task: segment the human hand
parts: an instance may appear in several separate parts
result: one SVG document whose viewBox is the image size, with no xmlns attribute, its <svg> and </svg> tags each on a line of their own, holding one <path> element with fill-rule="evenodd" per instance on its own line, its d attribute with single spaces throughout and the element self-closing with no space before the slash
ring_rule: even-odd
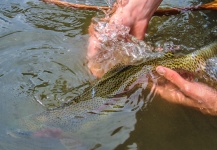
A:
<svg viewBox="0 0 217 150">
<path fill-rule="evenodd" d="M 187 106 L 193 107 L 200 110 L 203 113 L 213 115 L 217 115 L 217 91 L 214 89 L 202 83 L 194 82 L 189 81 L 180 76 L 178 73 L 168 68 L 163 67 L 159 65 L 156 69 L 157 72 L 168 80 L 170 83 L 163 85 L 158 85 L 156 88 L 156 92 L 164 99 L 170 102 Z"/>
<path fill-rule="evenodd" d="M 138 0 L 121 0 L 123 1 L 118 1 L 118 2 L 115 7 L 117 7 L 115 12 L 114 13 L 109 19 L 109 24 L 123 25 L 129 27 L 130 29 L 129 34 L 130 34 L 141 40 L 144 38 L 146 30 L 148 26 L 149 21 L 151 18 L 153 14 L 158 7 L 162 1 L 163 0 L 142 0 L 144 1 Z M 91 60 L 100 50 L 100 46 L 101 42 L 97 37 L 99 36 L 97 32 L 97 31 L 94 30 L 94 25 L 92 22 L 89 28 L 89 33 L 90 35 L 88 48 L 87 55 L 88 63 L 88 67 L 94 76 L 99 77 L 100 77 L 105 73 L 103 69 L 101 69 L 105 66 L 100 66 L 100 64 L 96 64 L 92 61 Z"/>
</svg>

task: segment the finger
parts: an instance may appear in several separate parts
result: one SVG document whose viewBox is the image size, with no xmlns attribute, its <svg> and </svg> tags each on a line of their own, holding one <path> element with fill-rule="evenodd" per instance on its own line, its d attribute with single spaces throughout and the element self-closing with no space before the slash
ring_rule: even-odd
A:
<svg viewBox="0 0 217 150">
<path fill-rule="evenodd" d="M 96 55 L 99 50 L 100 44 L 98 40 L 95 36 L 90 36 L 89 41 L 87 53 L 87 57 L 88 59 L 91 58 Z"/>
<path fill-rule="evenodd" d="M 159 74 L 163 76 L 168 80 L 179 88 L 185 95 L 189 96 L 194 99 L 197 100 L 201 97 L 204 97 L 202 96 L 201 95 L 201 89 L 198 88 L 196 84 L 197 83 L 193 83 L 186 80 L 182 77 L 176 72 L 168 68 L 160 66 L 159 65 L 156 69 L 156 70 Z"/>
<path fill-rule="evenodd" d="M 195 102 L 191 100 L 187 97 L 180 91 L 177 88 L 168 86 L 169 85 L 164 85 L 166 86 L 158 86 L 156 87 L 156 91 L 163 99 L 168 101 L 169 102 L 177 104 L 179 104 L 187 106 L 192 106 L 196 105 L 193 103 Z"/>
<path fill-rule="evenodd" d="M 191 83 L 187 81 L 183 78 L 176 72 L 168 68 L 160 66 L 159 65 L 156 69 L 156 70 L 158 73 L 159 74 L 163 76 L 172 83 L 176 85 L 176 86 L 182 90 L 184 90 L 186 85 L 188 85 Z"/>
<path fill-rule="evenodd" d="M 186 95 L 192 99 L 195 103 L 194 105 L 199 104 L 200 107 L 201 105 L 201 108 L 213 108 L 213 106 L 217 107 L 217 103 L 216 100 L 217 94 L 216 90 L 215 90 L 211 88 L 206 85 L 200 83 L 194 82 L 190 82 L 181 77 L 178 73 L 168 68 L 167 68 L 160 66 L 156 68 L 156 70 L 159 74 L 164 76 L 164 77 L 170 81 L 175 85 Z"/>
<path fill-rule="evenodd" d="M 161 86 L 157 86 L 156 88 L 156 92 L 165 100 L 172 103 L 177 104 L 194 108 L 200 111 L 205 114 L 216 115 L 217 113 L 212 107 L 208 107 L 202 103 L 199 103 L 193 99 L 189 97 L 186 97 L 181 91 L 175 90 L 176 89 L 170 90 L 169 88 Z"/>
</svg>

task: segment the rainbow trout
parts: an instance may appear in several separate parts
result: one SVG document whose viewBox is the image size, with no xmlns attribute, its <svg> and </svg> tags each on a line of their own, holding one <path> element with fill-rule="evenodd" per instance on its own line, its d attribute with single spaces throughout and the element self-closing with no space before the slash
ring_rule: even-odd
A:
<svg viewBox="0 0 217 150">
<path fill-rule="evenodd" d="M 118 65 L 106 73 L 100 80 L 96 81 L 93 85 L 88 88 L 81 94 L 69 102 L 63 105 L 63 107 L 52 110 L 45 111 L 41 113 L 34 115 L 28 117 L 21 120 L 22 124 L 24 124 L 25 128 L 32 131 L 41 129 L 46 127 L 61 128 L 68 130 L 75 130 L 88 126 L 95 121 L 106 116 L 96 112 L 100 112 L 102 106 L 108 103 L 113 103 L 112 99 L 116 96 L 127 91 L 130 87 L 136 83 L 138 78 L 140 78 L 149 73 L 154 73 L 157 66 L 159 65 L 167 67 L 171 69 L 180 70 L 184 70 L 193 73 L 202 72 L 206 72 L 206 60 L 212 57 L 217 56 L 217 42 L 214 43 L 209 45 L 191 53 L 177 58 L 170 54 L 171 53 L 166 53 L 164 57 L 149 60 L 133 65 Z M 121 101 L 121 98 L 118 100 Z M 114 101 L 118 103 L 118 101 Z"/>
<path fill-rule="evenodd" d="M 74 99 L 73 99 L 72 103 L 78 103 L 81 101 L 85 101 L 92 98 L 97 97 L 107 98 L 112 97 L 127 90 L 139 77 L 150 72 L 154 73 L 157 66 L 161 65 L 167 67 L 171 69 L 179 70 L 183 70 L 189 72 L 195 73 L 200 72 L 205 72 L 206 66 L 206 60 L 217 55 L 217 42 L 214 43 L 209 45 L 203 48 L 187 55 L 181 57 L 175 58 L 173 54 L 171 53 L 167 53 L 162 57 L 143 62 L 133 65 L 123 65 L 119 64 L 114 67 L 110 70 L 98 81 L 92 86 L 87 89 L 84 93 Z M 71 105 L 71 103 L 69 103 L 65 105 Z"/>
</svg>

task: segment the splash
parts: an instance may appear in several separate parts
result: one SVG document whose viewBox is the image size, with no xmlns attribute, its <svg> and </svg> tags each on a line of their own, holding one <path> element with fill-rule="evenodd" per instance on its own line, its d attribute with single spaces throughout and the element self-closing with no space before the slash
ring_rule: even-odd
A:
<svg viewBox="0 0 217 150">
<path fill-rule="evenodd" d="M 115 1 L 116 0 L 105 0 L 105 1 L 110 8 L 112 7 Z"/>
<path fill-rule="evenodd" d="M 120 63 L 128 65 L 143 60 L 147 60 L 155 58 L 161 57 L 165 54 L 164 53 L 161 49 L 153 47 L 150 43 L 139 40 L 135 37 L 131 35 L 130 34 L 130 28 L 121 24 L 111 23 L 110 24 L 108 20 L 103 20 L 99 18 L 94 18 L 92 22 L 94 24 L 94 28 L 96 32 L 96 34 L 95 35 L 100 44 L 98 48 L 98 50 L 97 54 L 93 57 L 89 59 L 89 63 L 90 63 L 97 67 L 98 69 L 103 70 L 106 72 L 114 66 Z"/>
</svg>

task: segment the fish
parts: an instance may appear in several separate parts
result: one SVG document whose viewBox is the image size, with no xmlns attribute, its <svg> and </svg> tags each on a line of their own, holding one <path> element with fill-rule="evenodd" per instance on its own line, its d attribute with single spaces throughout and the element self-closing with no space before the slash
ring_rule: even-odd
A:
<svg viewBox="0 0 217 150">
<path fill-rule="evenodd" d="M 147 74 L 151 73 L 156 74 L 156 67 L 160 65 L 171 69 L 178 70 L 182 70 L 196 74 L 200 72 L 206 73 L 206 61 L 210 58 L 217 56 L 217 41 L 211 44 L 193 52 L 180 57 L 176 57 L 171 53 L 167 53 L 162 57 L 148 60 L 129 65 L 125 65 L 119 64 L 115 66 L 106 73 L 105 73 L 101 79 L 97 80 L 80 94 L 60 107 L 53 109 L 44 111 L 35 115 L 31 115 L 21 119 L 22 126 L 29 130 L 34 131 L 40 130 L 44 128 L 63 128 L 68 131 L 72 131 L 83 130 L 92 126 L 94 126 L 94 122 L 106 118 L 106 111 L 102 113 L 109 104 L 113 104 L 113 108 L 111 108 L 114 112 L 120 109 L 117 107 L 123 108 L 126 103 L 126 99 L 125 94 L 134 86 L 138 83 L 138 79 L 145 78 Z M 105 108 L 101 108 L 104 104 Z"/>
<path fill-rule="evenodd" d="M 155 73 L 156 67 L 160 65 L 174 70 L 182 70 L 196 74 L 196 73 L 201 72 L 206 72 L 206 60 L 210 58 L 215 57 L 217 54 L 217 42 L 215 42 L 211 44 L 198 50 L 186 55 L 179 57 L 175 57 L 173 53 L 169 52 L 164 54 L 164 56 L 159 58 L 153 59 L 136 64 L 131 65 L 127 65 L 119 64 L 115 66 L 110 70 L 98 81 L 90 87 L 82 94 L 78 96 L 72 100 L 72 103 L 78 103 L 81 101 L 85 101 L 89 99 L 93 99 L 95 97 L 107 98 L 112 97 L 122 92 L 127 90 L 139 77 L 150 72 Z M 71 103 L 69 103 L 65 105 L 71 105 Z"/>
</svg>

